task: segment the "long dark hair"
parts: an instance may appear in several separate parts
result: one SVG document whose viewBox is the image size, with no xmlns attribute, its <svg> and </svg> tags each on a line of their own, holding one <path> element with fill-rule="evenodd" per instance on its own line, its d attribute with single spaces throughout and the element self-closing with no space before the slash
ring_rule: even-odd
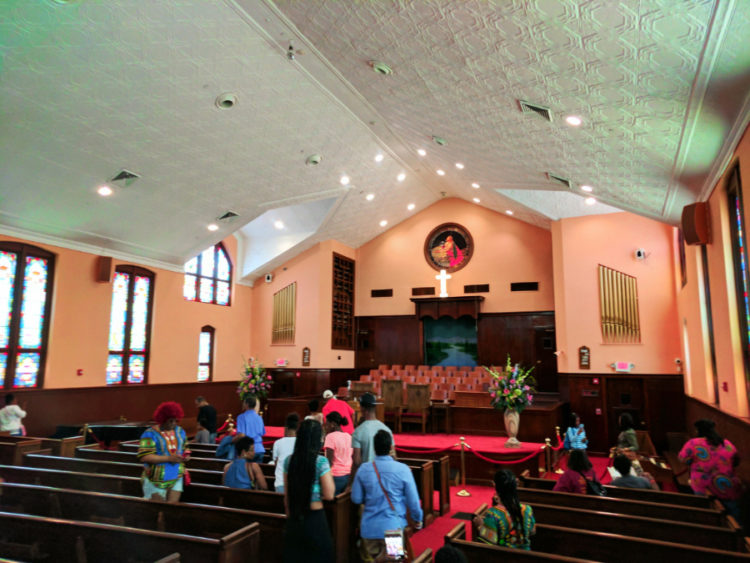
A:
<svg viewBox="0 0 750 563">
<path fill-rule="evenodd" d="M 310 510 L 311 492 L 316 473 L 317 456 L 321 446 L 322 430 L 320 423 L 312 419 L 306 419 L 301 424 L 298 430 L 293 453 L 289 461 L 287 486 L 288 502 L 291 517 L 300 517 Z"/>
<path fill-rule="evenodd" d="M 527 534 L 524 525 L 521 505 L 518 497 L 516 476 L 510 470 L 502 469 L 497 471 L 494 477 L 495 490 L 502 504 L 511 516 L 512 526 L 518 532 L 521 542 L 525 541 Z"/>
<path fill-rule="evenodd" d="M 579 472 L 584 472 L 588 471 L 593 467 L 584 449 L 574 449 L 570 452 L 567 465 L 569 469 Z"/>
<path fill-rule="evenodd" d="M 704 438 L 712 445 L 717 447 L 723 445 L 724 441 L 723 437 L 719 435 L 715 428 L 715 424 L 714 421 L 707 419 L 702 419 L 695 422 L 694 424 L 696 428 L 698 436 Z"/>
</svg>

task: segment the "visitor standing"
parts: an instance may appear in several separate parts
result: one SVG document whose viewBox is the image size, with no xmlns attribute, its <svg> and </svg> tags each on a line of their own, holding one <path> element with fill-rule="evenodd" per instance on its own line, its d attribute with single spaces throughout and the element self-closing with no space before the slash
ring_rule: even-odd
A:
<svg viewBox="0 0 750 563">
<path fill-rule="evenodd" d="M 374 395 L 370 393 L 364 393 L 359 399 L 363 421 L 355 430 L 352 437 L 353 459 L 353 465 L 352 472 L 354 473 L 361 464 L 370 462 L 375 456 L 373 445 L 373 439 L 377 432 L 381 430 L 387 431 L 391 436 L 391 442 L 393 441 L 392 432 L 385 424 L 376 418 L 376 400 Z"/>
<path fill-rule="evenodd" d="M 0 431 L 9 431 L 11 436 L 22 436 L 24 432 L 22 423 L 22 419 L 27 416 L 25 403 L 23 408 L 19 407 L 14 394 L 9 393 L 5 395 L 5 407 L 0 410 Z"/>
<path fill-rule="evenodd" d="M 422 528 L 423 513 L 417 489 L 411 470 L 406 464 L 396 461 L 389 455 L 393 445 L 391 433 L 381 429 L 374 434 L 373 443 L 374 459 L 360 466 L 353 481 L 351 499 L 354 503 L 363 505 L 362 517 L 360 527 L 361 538 L 360 547 L 360 556 L 364 562 L 380 560 L 385 551 L 385 532 L 389 530 L 404 530 L 408 525 L 407 510 L 417 530 Z"/>
<path fill-rule="evenodd" d="M 262 462 L 265 451 L 263 444 L 263 437 L 265 434 L 265 428 L 263 420 L 259 413 L 259 402 L 255 396 L 251 395 L 245 399 L 244 403 L 245 411 L 237 417 L 237 433 L 231 441 L 235 443 L 245 435 L 253 439 L 255 454 L 252 460 L 257 463 Z"/>
<path fill-rule="evenodd" d="M 287 517 L 284 535 L 284 549 L 283 562 L 288 563 L 331 563 L 334 558 L 332 539 L 323 507 L 323 500 L 333 500 L 335 487 L 328 460 L 319 454 L 322 435 L 322 427 L 316 420 L 307 419 L 302 422 L 298 430 L 293 454 L 284 461 L 284 498 Z"/>
<path fill-rule="evenodd" d="M 198 408 L 198 412 L 197 421 L 200 426 L 208 431 L 209 437 L 209 443 L 215 443 L 217 435 L 217 413 L 215 408 L 202 396 L 198 396 L 195 400 L 195 403 Z"/>
<path fill-rule="evenodd" d="M 321 411 L 325 418 L 332 412 L 337 412 L 342 416 L 343 421 L 341 425 L 341 430 L 350 435 L 354 433 L 354 424 L 353 424 L 355 412 L 347 402 L 336 398 L 331 390 L 326 390 L 323 394 L 323 399 L 328 400 Z"/>
<path fill-rule="evenodd" d="M 279 439 L 274 443 L 272 451 L 272 460 L 275 465 L 275 478 L 274 487 L 277 493 L 284 493 L 284 465 L 286 458 L 293 453 L 295 444 L 297 431 L 300 421 L 299 415 L 295 412 L 287 414 L 285 424 L 284 437 Z"/>
<path fill-rule="evenodd" d="M 352 437 L 347 433 L 342 431 L 343 424 L 341 415 L 338 412 L 334 411 L 327 415 L 326 428 L 326 435 L 324 445 L 326 456 L 331 466 L 331 470 L 336 488 L 335 493 L 337 495 L 344 491 L 349 483 L 352 466 Z"/>
<path fill-rule="evenodd" d="M 158 423 L 151 427 L 141 435 L 137 457 L 145 465 L 141 478 L 144 498 L 172 503 L 178 502 L 183 488 L 183 477 L 185 473 L 185 461 L 190 454 L 186 449 L 187 439 L 185 432 L 177 423 L 184 417 L 184 411 L 179 403 L 173 402 L 160 403 L 152 417 Z"/>
</svg>

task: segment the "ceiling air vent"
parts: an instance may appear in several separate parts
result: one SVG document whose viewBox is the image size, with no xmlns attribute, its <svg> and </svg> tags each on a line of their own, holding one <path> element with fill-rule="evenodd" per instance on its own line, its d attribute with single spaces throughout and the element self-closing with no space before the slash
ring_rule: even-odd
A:
<svg viewBox="0 0 750 563">
<path fill-rule="evenodd" d="M 115 175 L 111 180 L 113 182 L 124 182 L 124 186 L 129 186 L 141 177 L 133 172 L 129 171 L 125 169 L 123 169 L 118 172 Z"/>
<path fill-rule="evenodd" d="M 228 211 L 218 217 L 219 222 L 220 221 L 230 221 L 239 216 L 238 214 L 232 211 Z"/>
<path fill-rule="evenodd" d="M 531 103 L 523 100 L 518 100 L 522 113 L 533 113 L 539 115 L 547 121 L 552 122 L 551 111 L 549 108 Z"/>
<path fill-rule="evenodd" d="M 559 183 L 566 187 L 566 188 L 571 189 L 573 185 L 570 180 L 561 176 L 557 175 L 547 172 L 546 174 L 549 180 L 554 182 Z"/>
</svg>

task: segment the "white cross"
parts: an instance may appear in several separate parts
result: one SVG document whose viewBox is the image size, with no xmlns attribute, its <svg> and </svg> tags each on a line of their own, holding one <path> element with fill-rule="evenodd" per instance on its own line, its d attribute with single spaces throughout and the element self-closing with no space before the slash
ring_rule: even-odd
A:
<svg viewBox="0 0 750 563">
<path fill-rule="evenodd" d="M 446 281 L 452 277 L 451 275 L 446 273 L 445 269 L 440 270 L 440 274 L 435 276 L 437 280 L 440 280 L 440 297 L 448 297 Z"/>
</svg>

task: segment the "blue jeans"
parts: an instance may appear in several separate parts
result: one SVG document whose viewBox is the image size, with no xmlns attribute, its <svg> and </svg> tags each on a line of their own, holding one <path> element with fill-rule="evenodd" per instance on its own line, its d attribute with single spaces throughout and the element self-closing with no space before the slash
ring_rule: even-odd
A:
<svg viewBox="0 0 750 563">
<path fill-rule="evenodd" d="M 210 444 L 214 444 L 216 443 L 217 433 L 215 432 L 211 433 L 209 433 L 209 442 Z"/>
<path fill-rule="evenodd" d="M 341 476 L 334 476 L 333 478 L 335 486 L 335 495 L 337 495 L 344 491 L 349 481 L 350 475 L 343 475 Z"/>
</svg>

